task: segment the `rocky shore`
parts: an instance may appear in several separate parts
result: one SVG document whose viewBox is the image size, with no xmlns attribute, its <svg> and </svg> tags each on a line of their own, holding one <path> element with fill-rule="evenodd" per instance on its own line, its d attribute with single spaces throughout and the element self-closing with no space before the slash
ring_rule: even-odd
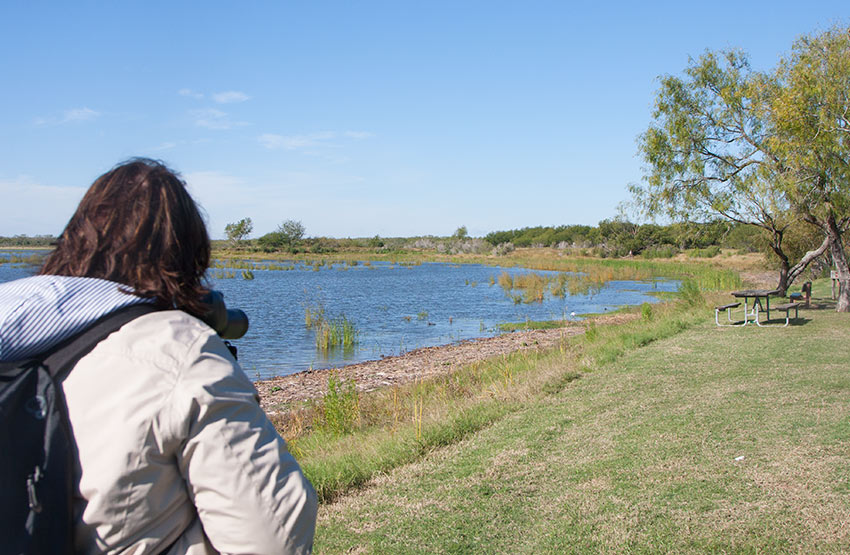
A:
<svg viewBox="0 0 850 555">
<path fill-rule="evenodd" d="M 581 322 L 570 322 L 565 327 L 553 329 L 518 331 L 490 337 L 469 340 L 442 346 L 420 348 L 401 355 L 330 369 L 312 370 L 256 382 L 255 385 L 260 394 L 262 407 L 269 413 L 275 413 L 288 403 L 322 397 L 326 392 L 329 372 L 335 372 L 343 380 L 353 379 L 358 390 L 366 392 L 384 387 L 406 383 L 448 373 L 461 366 L 518 351 L 544 349 L 557 345 L 561 339 L 583 333 L 585 328 Z M 614 323 L 636 318 L 636 314 L 613 314 L 597 318 L 598 323 Z"/>
</svg>

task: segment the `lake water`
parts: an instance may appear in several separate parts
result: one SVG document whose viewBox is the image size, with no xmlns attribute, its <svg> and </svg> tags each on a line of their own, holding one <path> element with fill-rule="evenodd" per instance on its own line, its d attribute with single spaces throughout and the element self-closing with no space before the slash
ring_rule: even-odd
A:
<svg viewBox="0 0 850 555">
<path fill-rule="evenodd" d="M 497 334 L 499 323 L 580 318 L 581 314 L 610 311 L 622 306 L 658 301 L 651 293 L 661 291 L 674 291 L 679 283 L 673 280 L 610 281 L 595 292 L 558 298 L 547 295 L 542 302 L 515 303 L 498 284 L 490 285 L 503 271 L 513 276 L 529 273 L 527 269 L 465 264 L 426 263 L 407 266 L 380 262 L 325 266 L 317 270 L 310 266 L 280 262 L 290 270 L 253 270 L 254 280 L 243 280 L 240 270 L 229 270 L 237 277 L 223 280 L 225 270 L 210 270 L 211 285 L 224 293 L 228 308 L 240 308 L 246 312 L 252 325 L 244 338 L 232 342 L 239 348 L 239 360 L 250 377 L 261 378 L 289 374 L 311 368 L 324 368 L 400 354 L 421 347 L 446 344 L 466 339 Z M 346 316 L 359 330 L 359 342 L 351 349 L 318 350 L 314 331 L 305 325 L 305 310 L 322 307 L 326 317 Z M 0 282 L 32 275 L 34 268 L 0 263 Z M 554 275 L 558 272 L 533 271 L 542 275 Z"/>
</svg>

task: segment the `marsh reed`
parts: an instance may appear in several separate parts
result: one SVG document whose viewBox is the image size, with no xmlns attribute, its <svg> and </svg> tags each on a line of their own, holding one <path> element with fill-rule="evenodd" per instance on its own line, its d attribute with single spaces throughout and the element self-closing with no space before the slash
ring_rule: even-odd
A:
<svg viewBox="0 0 850 555">
<path fill-rule="evenodd" d="M 318 350 L 324 352 L 340 347 L 346 350 L 352 349 L 359 341 L 360 332 L 354 323 L 343 314 L 333 317 L 326 316 L 324 307 L 320 305 L 305 307 L 305 327 L 314 331 L 315 335 L 315 343 Z"/>
</svg>

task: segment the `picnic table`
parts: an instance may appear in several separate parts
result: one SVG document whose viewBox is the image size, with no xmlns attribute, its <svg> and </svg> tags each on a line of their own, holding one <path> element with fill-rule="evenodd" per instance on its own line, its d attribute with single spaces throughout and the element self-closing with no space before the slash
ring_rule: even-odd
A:
<svg viewBox="0 0 850 555">
<path fill-rule="evenodd" d="M 761 325 L 759 321 L 759 311 L 764 311 L 766 314 L 765 322 L 770 320 L 770 296 L 780 295 L 780 291 L 776 289 L 772 290 L 762 290 L 752 289 L 748 290 L 734 291 L 730 294 L 737 298 L 743 298 L 744 306 L 744 325 L 750 320 L 750 316 L 757 325 Z M 749 300 L 752 299 L 752 309 L 749 308 Z"/>
</svg>

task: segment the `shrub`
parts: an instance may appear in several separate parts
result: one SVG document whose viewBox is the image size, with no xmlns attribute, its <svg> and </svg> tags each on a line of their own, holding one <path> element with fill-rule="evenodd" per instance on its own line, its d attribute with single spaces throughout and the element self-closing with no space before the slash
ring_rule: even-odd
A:
<svg viewBox="0 0 850 555">
<path fill-rule="evenodd" d="M 723 241 L 723 246 L 747 253 L 758 252 L 767 248 L 764 230 L 753 225 L 747 225 L 739 224 L 732 228 Z"/>
<path fill-rule="evenodd" d="M 646 259 L 661 258 L 672 258 L 677 253 L 677 249 L 671 245 L 662 245 L 662 246 L 650 248 L 641 251 L 641 257 Z"/>
<path fill-rule="evenodd" d="M 468 238 L 461 240 L 451 240 L 449 247 L 449 254 L 483 254 L 490 251 L 490 244 L 483 240 L 476 238 Z"/>
<path fill-rule="evenodd" d="M 324 420 L 324 428 L 333 433 L 340 435 L 350 433 L 359 418 L 360 410 L 359 396 L 353 380 L 342 380 L 338 378 L 335 372 L 330 372 L 328 379 L 328 391 L 323 400 L 322 413 Z"/>
<path fill-rule="evenodd" d="M 705 299 L 697 282 L 689 278 L 682 281 L 678 291 L 678 296 L 680 301 L 689 306 L 698 306 L 705 303 Z"/>
<path fill-rule="evenodd" d="M 594 321 L 590 320 L 588 323 L 585 332 L 585 340 L 589 342 L 594 342 L 599 336 L 599 331 Z"/>
<path fill-rule="evenodd" d="M 504 256 L 514 251 L 515 249 L 514 244 L 510 242 L 502 243 L 493 248 L 491 252 L 494 256 Z"/>
<path fill-rule="evenodd" d="M 712 258 L 720 254 L 721 250 L 719 246 L 714 245 L 704 248 L 699 248 L 691 250 L 687 255 L 691 258 Z"/>
<path fill-rule="evenodd" d="M 419 249 L 428 250 L 436 249 L 437 243 L 432 239 L 428 237 L 422 237 L 415 240 L 411 246 L 411 248 Z"/>
</svg>

